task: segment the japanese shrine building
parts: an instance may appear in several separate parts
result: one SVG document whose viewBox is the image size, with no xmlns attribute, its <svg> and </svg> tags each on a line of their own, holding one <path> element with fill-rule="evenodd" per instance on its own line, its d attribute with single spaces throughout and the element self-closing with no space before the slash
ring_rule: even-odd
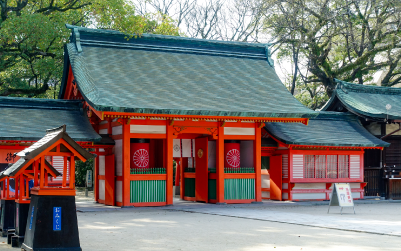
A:
<svg viewBox="0 0 401 251">
<path fill-rule="evenodd" d="M 63 80 L 59 98 L 81 100 L 97 133 L 111 135 L 115 142 L 115 148 L 98 148 L 95 172 L 95 200 L 109 205 L 128 206 L 157 206 L 173 204 L 173 159 L 180 165 L 181 199 L 214 203 L 245 203 L 261 201 L 261 133 L 265 123 L 274 122 L 307 124 L 309 118 L 315 117 L 317 113 L 306 108 L 293 97 L 282 84 L 274 71 L 267 45 L 204 40 L 179 37 L 144 34 L 140 37 L 127 40 L 126 35 L 115 31 L 89 29 L 66 25 L 72 32 L 70 43 L 65 46 L 65 64 Z"/>
<path fill-rule="evenodd" d="M 364 180 L 364 152 L 374 149 L 380 151 L 389 144 L 375 137 L 364 128 L 355 115 L 349 113 L 327 112 L 320 112 L 317 118 L 310 119 L 308 125 L 274 122 L 266 124 L 265 131 L 267 138 L 262 139 L 262 163 L 268 166 L 269 171 L 262 170 L 262 196 L 267 199 L 284 200 L 328 200 L 334 183 L 350 183 L 353 199 L 364 199 L 364 188 L 367 184 Z"/>
<path fill-rule="evenodd" d="M 337 86 L 331 98 L 322 109 L 326 111 L 347 112 L 355 114 L 366 129 L 374 136 L 390 143 L 390 146 L 385 148 L 384 151 L 374 150 L 366 150 L 364 163 L 365 173 L 365 178 L 368 183 L 366 190 L 366 194 L 370 196 L 378 196 L 401 199 L 401 180 L 397 179 L 401 177 L 401 92 L 401 88 L 396 88 L 360 85 L 337 80 Z"/>
</svg>

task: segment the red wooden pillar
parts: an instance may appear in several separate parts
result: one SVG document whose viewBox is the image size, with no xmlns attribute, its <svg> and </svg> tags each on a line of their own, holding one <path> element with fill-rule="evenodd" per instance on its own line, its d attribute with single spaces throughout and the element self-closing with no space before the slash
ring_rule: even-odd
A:
<svg viewBox="0 0 401 251">
<path fill-rule="evenodd" d="M 258 123 L 255 123 L 256 126 L 255 129 L 254 152 L 255 178 L 255 198 L 257 202 L 261 202 L 262 200 L 261 185 L 261 129 L 258 125 Z"/>
<path fill-rule="evenodd" d="M 8 177 L 7 179 L 6 182 L 7 180 L 6 185 L 6 198 L 9 198 L 10 194 L 9 194 L 10 180 Z"/>
<path fill-rule="evenodd" d="M 184 164 L 183 159 L 184 158 L 180 158 L 180 197 L 183 201 L 184 197 L 184 170 L 187 166 L 188 165 L 187 162 L 188 164 L 187 157 L 185 160 L 186 164 Z"/>
<path fill-rule="evenodd" d="M 123 169 L 123 201 L 122 206 L 129 206 L 130 202 L 130 124 L 124 123 L 123 124 L 123 137 L 122 142 L 123 146 L 122 153 L 123 157 L 122 161 Z"/>
<path fill-rule="evenodd" d="M 19 180 L 19 177 L 15 177 L 14 179 L 15 183 L 15 194 L 14 192 L 15 199 L 18 199 L 19 197 L 19 182 L 18 184 Z M 8 190 L 10 186 L 11 185 L 8 185 Z"/>
<path fill-rule="evenodd" d="M 19 198 L 20 202 L 22 202 L 25 189 L 24 184 L 24 178 L 22 174 L 21 174 L 19 178 L 20 181 L 19 184 L 20 189 L 19 194 Z"/>
<path fill-rule="evenodd" d="M 165 146 L 166 158 L 166 204 L 168 205 L 173 204 L 173 126 L 170 126 L 170 121 L 167 121 L 166 130 L 166 142 Z"/>
<path fill-rule="evenodd" d="M 44 180 L 45 160 L 43 155 L 41 158 L 40 156 L 40 162 L 41 160 L 40 167 L 40 188 L 43 188 L 44 187 L 44 183 L 45 179 Z"/>
<path fill-rule="evenodd" d="M 25 180 L 26 182 L 25 187 L 26 191 L 25 192 L 26 194 L 26 198 L 29 198 L 29 180 L 27 177 Z"/>
<path fill-rule="evenodd" d="M 70 188 L 75 189 L 75 161 L 74 156 L 71 156 L 70 159 Z"/>
<path fill-rule="evenodd" d="M 38 160 L 34 161 L 33 166 L 34 164 L 33 168 L 34 166 L 34 185 L 32 186 L 37 187 L 39 184 L 38 180 L 39 174 L 38 165 L 38 161 L 36 161 Z"/>
<path fill-rule="evenodd" d="M 67 157 L 63 157 L 63 172 L 62 176 L 63 180 L 62 181 L 62 187 L 66 187 L 67 181 L 67 161 L 68 161 Z"/>
<path fill-rule="evenodd" d="M 216 202 L 219 203 L 224 203 L 224 127 L 219 126 L 218 129 L 218 137 L 216 141 L 216 177 L 217 175 L 216 184 Z"/>
<path fill-rule="evenodd" d="M 45 181 L 45 186 L 48 186 L 48 183 L 49 179 L 47 170 L 45 170 L 45 177 L 44 175 Z"/>
</svg>

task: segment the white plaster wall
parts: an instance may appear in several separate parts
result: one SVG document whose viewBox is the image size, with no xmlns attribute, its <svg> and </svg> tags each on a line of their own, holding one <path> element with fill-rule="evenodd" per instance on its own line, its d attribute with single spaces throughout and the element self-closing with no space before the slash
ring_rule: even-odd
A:
<svg viewBox="0 0 401 251">
<path fill-rule="evenodd" d="M 105 175 L 105 156 L 101 156 L 103 155 L 99 156 L 99 175 Z"/>
<path fill-rule="evenodd" d="M 289 199 L 288 193 L 283 193 L 282 195 L 282 199 L 287 200 Z"/>
<path fill-rule="evenodd" d="M 116 181 L 116 201 L 118 202 L 122 202 L 122 181 Z"/>
<path fill-rule="evenodd" d="M 353 199 L 357 199 L 361 198 L 360 195 L 360 193 L 358 192 L 353 192 L 352 193 L 351 192 L 352 196 Z"/>
<path fill-rule="evenodd" d="M 326 183 L 296 183 L 293 189 L 293 190 L 300 189 L 326 189 Z"/>
<path fill-rule="evenodd" d="M 112 127 L 112 135 L 121 135 L 122 133 L 122 125 L 120 126 Z"/>
<path fill-rule="evenodd" d="M 398 129 L 399 129 L 399 125 L 397 124 L 387 124 L 386 127 L 386 133 L 388 134 Z M 401 131 L 399 131 L 393 134 L 391 135 L 401 135 Z M 378 135 L 380 135 L 379 133 Z"/>
<path fill-rule="evenodd" d="M 105 180 L 99 180 L 99 199 L 101 200 L 105 200 Z"/>
<path fill-rule="evenodd" d="M 261 187 L 264 188 L 270 188 L 270 176 L 268 175 L 262 175 L 261 178 Z"/>
<path fill-rule="evenodd" d="M 191 150 L 191 141 L 192 143 L 191 139 L 182 139 L 182 154 L 183 156 L 181 157 L 192 157 Z"/>
<path fill-rule="evenodd" d="M 224 127 L 224 135 L 255 135 L 255 128 L 249 128 L 231 127 Z"/>
<path fill-rule="evenodd" d="M 262 191 L 262 197 L 265 198 L 270 198 L 270 192 Z"/>
<path fill-rule="evenodd" d="M 99 130 L 99 134 L 108 134 L 108 129 L 107 128 L 105 129 L 101 129 Z"/>
<path fill-rule="evenodd" d="M 116 172 L 117 176 L 122 176 L 122 156 L 123 158 L 122 153 L 122 140 L 115 140 L 115 145 L 114 150 L 116 166 Z"/>
<path fill-rule="evenodd" d="M 305 200 L 322 199 L 326 199 L 326 194 L 324 193 L 293 193 L 292 195 L 292 199 L 295 200 Z"/>
<path fill-rule="evenodd" d="M 253 141 L 241 141 L 240 146 L 240 166 L 243 167 L 254 167 L 254 163 L 253 146 Z"/>
<path fill-rule="evenodd" d="M 166 134 L 166 126 L 160 125 L 130 125 L 130 132 L 133 133 L 141 133 L 158 134 Z"/>
<path fill-rule="evenodd" d="M 359 190 L 360 186 L 360 183 L 350 183 L 350 187 L 351 189 L 354 188 L 358 188 Z"/>
</svg>

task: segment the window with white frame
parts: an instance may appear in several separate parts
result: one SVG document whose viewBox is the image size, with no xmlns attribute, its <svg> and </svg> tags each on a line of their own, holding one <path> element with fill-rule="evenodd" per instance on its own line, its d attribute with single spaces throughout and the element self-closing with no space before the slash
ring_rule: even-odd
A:
<svg viewBox="0 0 401 251">
<path fill-rule="evenodd" d="M 304 178 L 310 178 L 323 179 L 325 178 L 330 179 L 345 178 L 349 178 L 349 170 L 350 164 L 349 159 L 349 155 L 304 155 Z"/>
</svg>

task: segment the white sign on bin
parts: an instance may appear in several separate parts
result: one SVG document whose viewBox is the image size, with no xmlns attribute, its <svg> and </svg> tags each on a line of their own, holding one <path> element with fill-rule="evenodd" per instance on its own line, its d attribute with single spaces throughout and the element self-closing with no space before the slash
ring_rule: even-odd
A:
<svg viewBox="0 0 401 251">
<path fill-rule="evenodd" d="M 343 207 L 353 207 L 354 209 L 354 205 L 351 190 L 349 183 L 334 183 L 329 206 L 328 212 L 329 214 L 330 206 L 340 206 L 341 208 L 341 215 Z M 354 210 L 354 215 L 355 213 L 355 208 Z"/>
</svg>

